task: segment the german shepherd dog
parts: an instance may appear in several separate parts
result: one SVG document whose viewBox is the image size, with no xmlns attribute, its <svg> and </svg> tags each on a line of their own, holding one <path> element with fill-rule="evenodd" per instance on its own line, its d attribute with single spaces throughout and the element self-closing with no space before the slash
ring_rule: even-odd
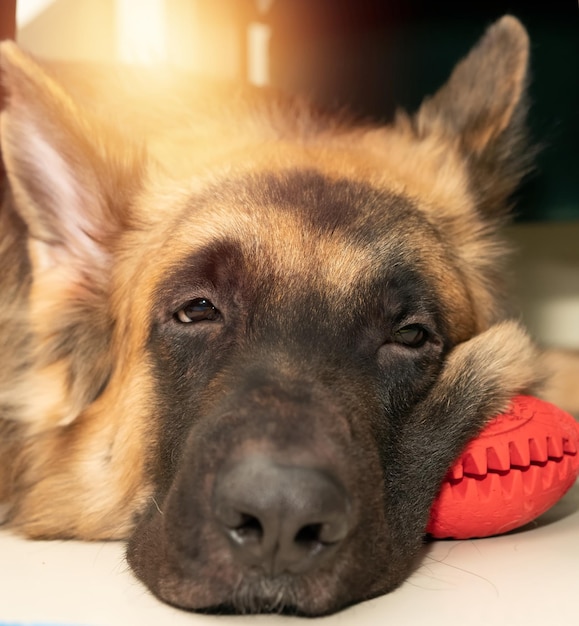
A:
<svg viewBox="0 0 579 626">
<path fill-rule="evenodd" d="M 136 576 L 163 601 L 192 611 L 321 615 L 387 592 L 399 585 L 417 564 L 430 509 L 445 474 L 468 440 L 517 393 L 531 389 L 539 377 L 537 354 L 526 333 L 510 315 L 502 285 L 504 247 L 497 236 L 515 188 L 530 165 L 525 136 L 525 92 L 529 44 L 524 27 L 508 15 L 493 24 L 436 95 L 426 99 L 414 117 L 400 112 L 391 125 L 378 126 L 320 113 L 299 99 L 290 101 L 260 91 L 245 94 L 168 77 L 153 79 L 38 64 L 10 42 L 2 45 L 2 72 L 8 103 L 2 116 L 1 143 L 6 180 L 1 211 L 0 408 L 0 491 L 10 527 L 30 538 L 128 539 L 127 559 Z"/>
</svg>

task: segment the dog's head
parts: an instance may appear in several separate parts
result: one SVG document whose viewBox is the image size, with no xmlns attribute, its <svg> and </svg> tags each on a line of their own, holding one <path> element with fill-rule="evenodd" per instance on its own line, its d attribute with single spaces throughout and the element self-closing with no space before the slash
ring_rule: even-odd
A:
<svg viewBox="0 0 579 626">
<path fill-rule="evenodd" d="M 93 96 L 72 83 L 67 90 L 11 45 L 3 47 L 3 73 L 10 100 L 1 127 L 3 156 L 10 184 L 3 210 L 6 235 L 3 259 L 12 259 L 26 276 L 26 354 L 18 364 L 17 390 L 0 396 L 25 431 L 12 498 L 12 523 L 32 536 L 129 537 L 128 559 L 135 572 L 161 599 L 189 609 L 322 614 L 393 589 L 407 576 L 420 549 L 429 511 L 445 472 L 470 437 L 517 392 L 533 382 L 532 350 L 523 331 L 506 321 L 499 287 L 501 250 L 493 233 L 528 162 L 522 141 L 528 42 L 523 27 L 507 16 L 493 25 L 440 91 L 411 118 L 401 114 L 391 127 L 353 126 L 315 114 L 298 102 L 288 106 L 257 96 L 225 102 L 215 93 L 209 103 L 162 109 L 174 99 L 142 95 L 154 112 L 143 114 L 140 99 L 122 99 L 104 116 Z"/>
</svg>

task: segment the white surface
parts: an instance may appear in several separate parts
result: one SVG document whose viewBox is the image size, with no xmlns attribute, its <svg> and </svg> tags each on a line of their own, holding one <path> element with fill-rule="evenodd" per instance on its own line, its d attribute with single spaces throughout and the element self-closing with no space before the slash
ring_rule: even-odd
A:
<svg viewBox="0 0 579 626">
<path fill-rule="evenodd" d="M 149 595 L 130 573 L 123 559 L 123 545 L 118 543 L 40 542 L 24 541 L 5 531 L 0 532 L 0 623 L 77 624 L 85 626 L 184 626 L 251 624 L 262 626 L 303 623 L 329 626 L 364 625 L 423 626 L 544 626 L 548 624 L 579 624 L 579 482 L 569 493 L 533 527 L 505 536 L 475 541 L 437 542 L 431 545 L 419 570 L 399 589 L 390 595 L 356 606 L 330 617 L 306 621 L 272 616 L 220 617 L 187 614 L 164 605 Z"/>
</svg>

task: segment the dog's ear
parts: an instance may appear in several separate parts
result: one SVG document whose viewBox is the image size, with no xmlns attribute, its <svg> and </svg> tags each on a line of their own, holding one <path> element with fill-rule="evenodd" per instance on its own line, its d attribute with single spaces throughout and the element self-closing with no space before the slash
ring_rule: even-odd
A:
<svg viewBox="0 0 579 626">
<path fill-rule="evenodd" d="M 6 208 L 16 212 L 25 228 L 26 253 L 31 267 L 31 286 L 24 316 L 32 336 L 26 360 L 29 364 L 12 396 L 14 406 L 20 406 L 20 418 L 49 426 L 70 423 L 106 386 L 111 366 L 110 346 L 113 324 L 108 308 L 113 255 L 119 237 L 127 226 L 129 217 L 128 207 L 142 180 L 143 160 L 139 151 L 120 141 L 120 135 L 79 107 L 54 78 L 13 43 L 6 42 L 0 46 L 2 78 L 8 98 L 7 106 L 1 117 L 0 139 L 9 188 Z"/>
<path fill-rule="evenodd" d="M 8 97 L 7 109 L 3 112 L 0 133 L 2 154 L 16 207 L 39 251 L 37 261 L 43 265 L 75 262 L 76 267 L 101 268 L 106 261 L 108 243 L 123 226 L 128 196 L 139 179 L 139 159 L 111 130 L 105 128 L 80 109 L 59 84 L 12 42 L 4 42 L 1 47 L 1 62 L 2 78 Z"/>
<path fill-rule="evenodd" d="M 490 27 L 479 42 L 455 68 L 448 82 L 433 96 L 424 101 L 414 120 L 414 128 L 419 137 L 436 136 L 457 146 L 463 152 L 471 171 L 471 179 L 481 213 L 499 216 L 504 210 L 505 202 L 528 170 L 533 156 L 526 143 L 525 120 L 527 110 L 526 95 L 529 49 L 529 40 L 525 29 L 517 19 L 511 16 L 505 16 Z"/>
</svg>

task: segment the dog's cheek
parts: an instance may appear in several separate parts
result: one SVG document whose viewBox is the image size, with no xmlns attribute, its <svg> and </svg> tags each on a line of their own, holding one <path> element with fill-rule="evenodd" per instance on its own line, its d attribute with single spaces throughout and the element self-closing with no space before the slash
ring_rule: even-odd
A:
<svg viewBox="0 0 579 626">
<path fill-rule="evenodd" d="M 212 333 L 161 327 L 155 323 L 148 341 L 148 349 L 154 395 L 151 401 L 154 407 L 154 419 L 159 435 L 155 438 L 154 469 L 159 493 L 164 495 L 171 485 L 179 468 L 187 437 L 196 424 L 224 392 L 218 375 L 226 359 L 228 345 L 231 341 L 231 334 L 217 329 Z"/>
<path fill-rule="evenodd" d="M 376 385 L 380 399 L 381 409 L 377 414 L 383 416 L 379 419 L 372 422 L 377 427 L 376 436 L 379 440 L 384 437 L 383 433 L 385 428 L 395 431 L 399 428 L 399 423 L 404 423 L 415 409 L 417 402 L 426 395 L 438 379 L 443 366 L 443 358 L 442 345 L 426 345 L 420 348 L 414 348 L 393 344 L 387 344 L 379 350 L 379 366 L 377 374 Z"/>
<path fill-rule="evenodd" d="M 26 444 L 20 447 L 13 460 L 12 492 L 9 496 L 9 523 L 16 531 L 33 538 L 121 539 L 128 537 L 139 515 L 151 501 L 154 488 L 154 478 L 151 470 L 152 442 L 157 435 L 151 413 L 150 386 L 146 365 L 141 363 L 129 367 L 112 379 L 104 393 L 71 424 L 26 437 L 36 425 L 22 425 Z"/>
<path fill-rule="evenodd" d="M 50 288 L 50 283 L 33 292 L 43 291 L 39 297 L 31 300 L 32 327 L 36 341 L 34 352 L 36 366 L 30 372 L 26 383 L 37 391 L 34 396 L 28 398 L 19 417 L 25 421 L 36 423 L 37 430 L 63 426 L 73 422 L 103 391 L 111 374 L 113 357 L 111 344 L 112 334 L 112 322 L 105 311 L 106 295 L 98 302 L 80 302 L 72 303 L 64 297 L 60 300 L 62 293 Z"/>
</svg>

